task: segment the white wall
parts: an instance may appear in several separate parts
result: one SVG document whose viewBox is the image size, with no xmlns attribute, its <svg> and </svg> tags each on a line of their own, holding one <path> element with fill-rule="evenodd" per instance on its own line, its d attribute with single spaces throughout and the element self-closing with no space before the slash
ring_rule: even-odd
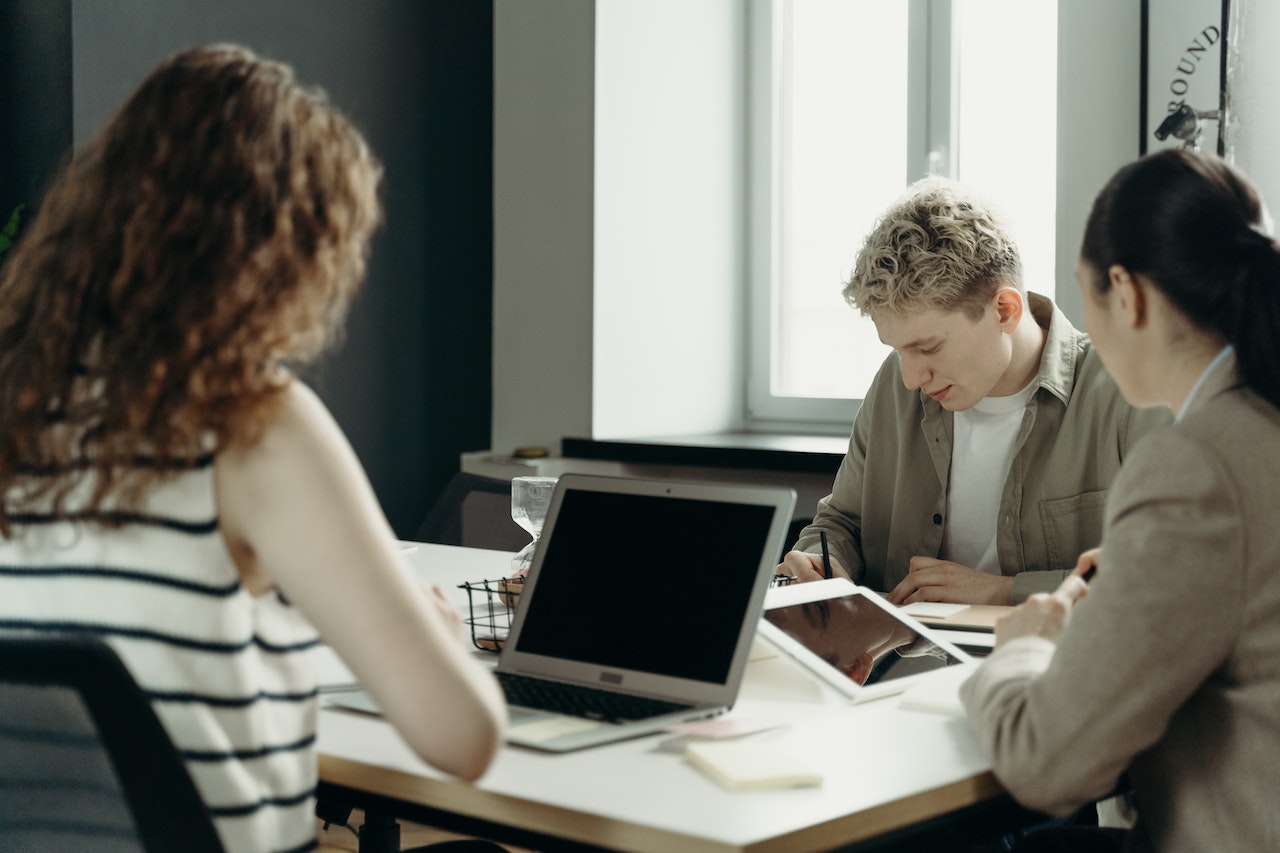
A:
<svg viewBox="0 0 1280 853">
<path fill-rule="evenodd" d="M 564 435 L 591 435 L 592 398 L 594 219 L 594 0 L 497 0 L 494 9 L 494 250 L 493 449 L 506 453 L 521 445 L 544 445 L 555 451 Z"/>
<path fill-rule="evenodd" d="M 1116 169 L 1139 155 L 1141 102 L 1140 71 L 1141 20 L 1139 3 L 1110 0 L 1059 0 L 1058 118 L 1057 163 L 1057 302 L 1078 328 L 1083 328 L 1083 302 L 1075 281 L 1075 270 L 1085 222 L 1094 198 Z"/>
<path fill-rule="evenodd" d="M 710 432 L 739 426 L 744 408 L 745 258 L 745 5 L 737 0 L 609 0 L 596 5 L 595 320 L 592 437 L 605 438 Z"/>
<path fill-rule="evenodd" d="M 738 0 L 537 0 L 498 0 L 495 5 L 495 253 L 493 449 L 501 453 L 526 444 L 557 449 L 563 436 L 596 438 L 693 433 L 730 429 L 740 424 L 743 407 L 745 151 L 743 134 L 745 10 Z"/>
<path fill-rule="evenodd" d="M 1258 186 L 1274 217 L 1280 214 L 1280 112 L 1277 108 L 1276 94 L 1280 89 L 1280 64 L 1275 61 L 1276 34 L 1280 34 L 1280 5 L 1271 0 L 1231 0 L 1232 19 L 1229 23 L 1228 69 L 1229 117 L 1225 139 L 1227 156 L 1248 173 Z"/>
</svg>

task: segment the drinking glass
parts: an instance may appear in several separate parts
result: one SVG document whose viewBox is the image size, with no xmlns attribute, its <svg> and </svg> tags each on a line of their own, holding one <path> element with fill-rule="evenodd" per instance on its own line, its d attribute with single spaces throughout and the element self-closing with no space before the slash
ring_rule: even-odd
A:
<svg viewBox="0 0 1280 853">
<path fill-rule="evenodd" d="M 558 477 L 520 476 L 512 479 L 512 519 L 533 538 L 512 560 L 513 577 L 522 577 L 526 575 L 532 561 Z"/>
</svg>

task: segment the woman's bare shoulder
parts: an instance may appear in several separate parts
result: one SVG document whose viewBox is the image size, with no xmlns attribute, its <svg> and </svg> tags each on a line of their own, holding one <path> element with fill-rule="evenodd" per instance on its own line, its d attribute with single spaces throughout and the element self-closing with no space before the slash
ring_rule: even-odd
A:
<svg viewBox="0 0 1280 853">
<path fill-rule="evenodd" d="M 234 442 L 220 452 L 232 461 L 259 464 L 280 457 L 286 458 L 314 453 L 318 448 L 334 443 L 345 444 L 345 438 L 335 420 L 316 392 L 300 380 L 295 379 L 285 386 L 273 401 L 270 410 L 262 421 L 260 430 L 254 436 Z"/>
<path fill-rule="evenodd" d="M 354 452 L 336 421 L 315 392 L 300 381 L 295 381 L 283 390 L 261 432 L 254 440 L 234 444 L 220 450 L 216 465 L 220 491 L 228 497 L 235 496 L 244 508 L 272 501 L 297 501 L 310 505 L 321 499 L 345 505 L 372 497 L 367 478 Z"/>
</svg>

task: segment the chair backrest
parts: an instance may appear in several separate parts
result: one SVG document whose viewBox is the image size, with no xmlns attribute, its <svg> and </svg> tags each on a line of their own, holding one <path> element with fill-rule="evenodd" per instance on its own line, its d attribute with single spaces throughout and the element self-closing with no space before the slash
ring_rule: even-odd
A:
<svg viewBox="0 0 1280 853">
<path fill-rule="evenodd" d="M 146 697 L 113 650 L 99 640 L 0 636 L 0 850 L 62 851 L 222 853 L 223 849 L 204 804 L 183 763 Z"/>
<path fill-rule="evenodd" d="M 425 518 L 416 535 L 418 541 L 516 552 L 530 542 L 530 536 L 511 519 L 511 483 L 509 479 L 495 478 L 463 472 L 454 475 Z"/>
</svg>

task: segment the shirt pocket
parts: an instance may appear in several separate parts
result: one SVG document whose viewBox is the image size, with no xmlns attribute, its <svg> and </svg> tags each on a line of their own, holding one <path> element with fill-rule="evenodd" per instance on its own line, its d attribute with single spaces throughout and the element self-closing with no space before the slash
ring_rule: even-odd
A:
<svg viewBox="0 0 1280 853">
<path fill-rule="evenodd" d="M 1050 569 L 1070 569 L 1074 567 L 1081 552 L 1101 544 L 1108 489 L 1087 492 L 1067 497 L 1040 501 L 1040 511 Z"/>
</svg>

